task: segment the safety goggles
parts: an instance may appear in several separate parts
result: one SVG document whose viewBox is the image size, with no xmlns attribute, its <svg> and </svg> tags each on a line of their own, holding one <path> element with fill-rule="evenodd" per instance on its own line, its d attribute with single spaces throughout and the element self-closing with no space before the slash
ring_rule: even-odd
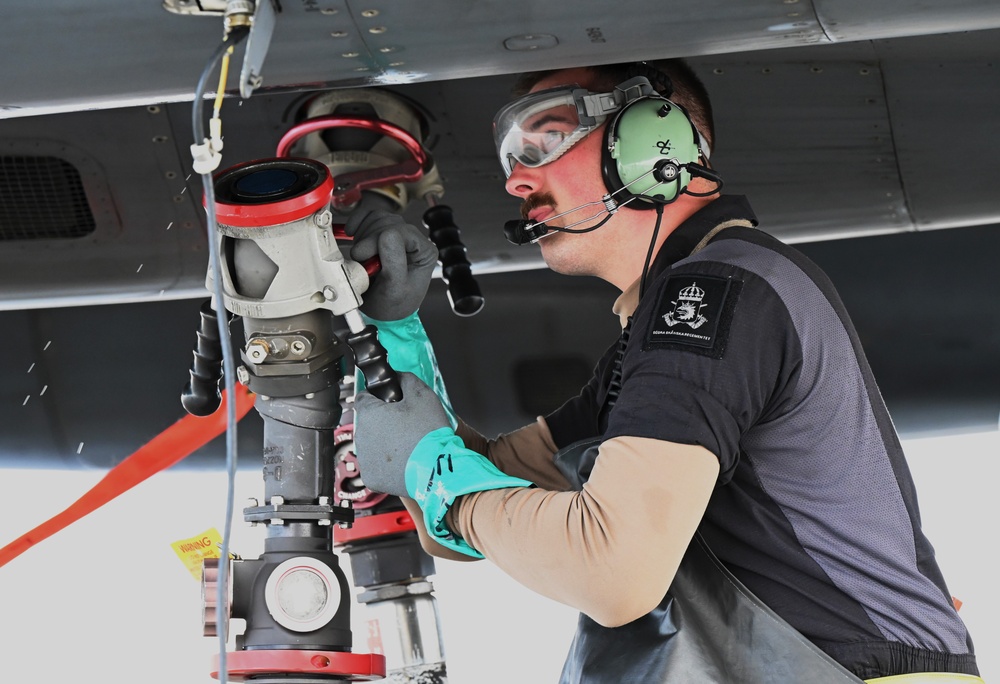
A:
<svg viewBox="0 0 1000 684">
<path fill-rule="evenodd" d="M 568 85 L 531 93 L 508 104 L 499 111 L 494 119 L 494 138 L 501 164 L 507 177 L 511 176 L 515 163 L 534 168 L 555 161 L 589 133 L 602 124 L 609 115 L 622 109 L 626 94 L 619 90 L 609 93 L 592 93 L 576 85 Z"/>
</svg>

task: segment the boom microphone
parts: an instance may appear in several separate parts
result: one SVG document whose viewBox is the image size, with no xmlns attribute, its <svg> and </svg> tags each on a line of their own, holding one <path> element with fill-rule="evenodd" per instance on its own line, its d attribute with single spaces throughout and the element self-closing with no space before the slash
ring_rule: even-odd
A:
<svg viewBox="0 0 1000 684">
<path fill-rule="evenodd" d="M 507 240 L 513 244 L 520 245 L 536 242 L 553 231 L 579 234 L 592 231 L 604 225 L 619 208 L 640 197 L 640 195 L 631 195 L 622 202 L 618 202 L 613 196 L 625 190 L 628 186 L 646 176 L 651 175 L 660 183 L 670 182 L 678 175 L 681 167 L 669 160 L 663 160 L 648 171 L 613 192 L 603 195 L 601 200 L 588 202 L 556 215 L 546 218 L 546 221 L 554 220 L 594 205 L 600 205 L 601 209 L 591 216 L 572 223 L 564 227 L 547 226 L 544 222 L 532 222 L 523 220 L 507 221 L 503 231 Z M 574 226 L 596 219 L 604 213 L 608 214 L 596 224 L 586 228 L 573 230 Z M 713 173 L 709 178 L 718 179 Z M 698 165 L 682 165 L 685 167 Z"/>
<path fill-rule="evenodd" d="M 594 205 L 602 205 L 601 209 L 590 217 L 574 222 L 564 227 L 549 226 L 542 222 L 533 222 L 525 220 L 514 220 L 506 222 L 504 228 L 505 238 L 514 245 L 522 245 L 536 242 L 553 231 L 578 234 L 593 231 L 605 224 L 619 208 L 638 198 L 664 204 L 662 196 L 650 197 L 643 195 L 631 195 L 620 203 L 612 197 L 647 175 L 652 175 L 660 183 L 674 182 L 682 169 L 686 169 L 692 176 L 698 176 L 717 183 L 714 189 L 705 193 L 690 192 L 685 186 L 681 191 L 696 197 L 706 197 L 720 192 L 724 181 L 718 174 L 708 168 L 696 163 L 678 164 L 673 160 L 660 160 L 650 170 L 609 194 L 605 194 L 600 200 L 586 203 L 546 219 L 551 221 Z M 575 226 L 595 219 L 603 213 L 608 214 L 595 225 L 581 229 L 571 229 Z"/>
<path fill-rule="evenodd" d="M 536 242 L 553 231 L 578 234 L 593 231 L 605 224 L 617 211 L 619 207 L 625 205 L 635 197 L 619 204 L 610 194 L 605 194 L 600 201 L 594 201 L 583 204 L 561 213 L 547 218 L 546 221 L 554 220 L 594 205 L 601 205 L 601 209 L 591 216 L 572 223 L 564 227 L 549 226 L 544 222 L 534 222 L 523 220 L 513 220 L 505 223 L 504 234 L 507 240 L 513 244 L 520 245 Z M 586 228 L 573 230 L 574 226 L 596 219 L 604 213 L 608 214 L 596 224 Z"/>
<path fill-rule="evenodd" d="M 549 232 L 549 227 L 542 223 L 535 223 L 524 220 L 512 220 L 506 222 L 504 228 L 504 236 L 511 243 L 519 246 L 535 242 Z"/>
</svg>

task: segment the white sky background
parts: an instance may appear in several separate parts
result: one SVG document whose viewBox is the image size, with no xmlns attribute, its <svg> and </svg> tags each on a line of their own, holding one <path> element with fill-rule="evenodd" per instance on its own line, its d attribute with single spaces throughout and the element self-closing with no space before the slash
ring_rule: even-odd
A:
<svg viewBox="0 0 1000 684">
<path fill-rule="evenodd" d="M 200 587 L 172 551 L 169 543 L 197 535 L 209 527 L 224 528 L 225 473 L 171 473 L 158 475 L 0 568 L 0 681 L 58 684 L 73 680 L 120 684 L 210 684 L 209 663 L 218 641 L 201 636 Z M 973 635 L 984 680 L 1000 683 L 1000 595 L 991 562 L 995 561 L 1000 507 L 994 488 L 1000 474 L 1000 433 L 990 433 L 908 441 L 905 446 L 917 486 L 925 530 L 932 541 L 952 593 L 964 602 L 960 613 Z M 462 564 L 438 561 L 435 582 L 451 684 L 543 683 L 556 681 L 575 624 L 576 612 L 520 587 L 486 562 Z M 2 546 L 67 506 L 101 478 L 103 472 L 0 470 L 5 514 L 0 530 Z M 263 530 L 247 528 L 237 513 L 232 550 L 254 558 L 261 550 Z M 263 488 L 257 473 L 247 472 L 237 477 L 237 512 L 251 495 L 259 498 Z M 357 651 L 365 642 L 356 632 Z"/>
</svg>

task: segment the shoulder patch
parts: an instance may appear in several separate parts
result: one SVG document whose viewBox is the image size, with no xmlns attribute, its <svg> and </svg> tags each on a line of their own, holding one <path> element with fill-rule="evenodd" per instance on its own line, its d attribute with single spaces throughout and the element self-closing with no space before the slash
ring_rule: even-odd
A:
<svg viewBox="0 0 1000 684">
<path fill-rule="evenodd" d="M 643 350 L 677 348 L 719 359 L 723 356 L 728 338 L 730 325 L 742 285 L 741 281 L 731 278 L 716 277 L 697 274 L 670 276 L 660 291 L 653 318 L 644 341 Z"/>
</svg>

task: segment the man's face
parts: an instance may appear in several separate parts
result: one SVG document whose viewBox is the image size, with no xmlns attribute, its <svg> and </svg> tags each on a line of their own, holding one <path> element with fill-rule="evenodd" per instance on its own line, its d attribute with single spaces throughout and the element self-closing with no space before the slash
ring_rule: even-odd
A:
<svg viewBox="0 0 1000 684">
<path fill-rule="evenodd" d="M 601 174 L 601 152 L 605 123 L 588 134 L 555 161 L 532 168 L 521 164 L 515 164 L 505 186 L 508 193 L 524 200 L 521 212 L 524 218 L 531 221 L 543 221 L 547 218 L 591 202 L 598 203 L 569 214 L 548 224 L 561 227 L 601 213 L 600 199 L 607 193 Z M 622 208 L 604 227 L 590 233 L 578 234 L 551 232 L 538 242 L 544 260 L 551 270 L 572 275 L 602 275 L 612 257 L 609 233 L 617 230 L 628 208 Z M 524 128 L 538 127 L 538 145 L 545 145 L 548 139 L 559 134 L 561 126 L 571 129 L 575 124 L 575 113 L 567 108 L 565 121 L 560 121 L 560 108 L 545 111 L 538 121 L 527 120 Z M 585 69 L 569 69 L 550 75 L 535 85 L 531 92 L 572 84 L 595 91 L 592 75 Z M 606 216 L 602 214 L 574 228 L 583 229 L 595 224 Z"/>
</svg>

